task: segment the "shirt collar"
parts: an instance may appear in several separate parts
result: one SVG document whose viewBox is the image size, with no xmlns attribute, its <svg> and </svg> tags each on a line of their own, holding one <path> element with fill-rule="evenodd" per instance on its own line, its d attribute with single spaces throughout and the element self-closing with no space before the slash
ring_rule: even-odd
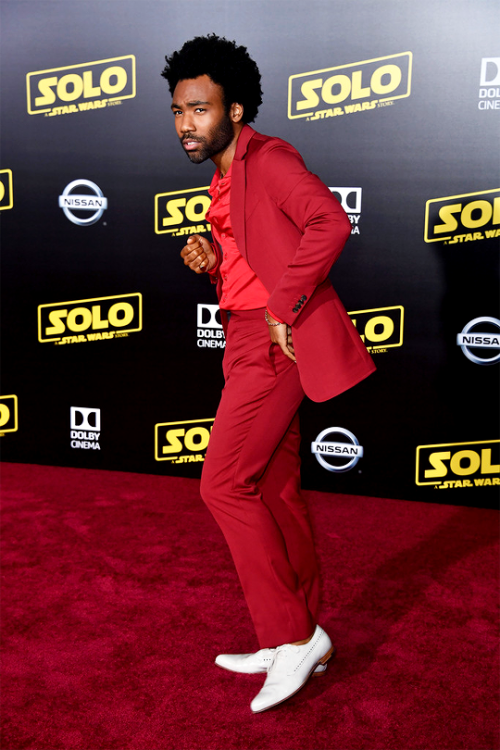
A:
<svg viewBox="0 0 500 750">
<path fill-rule="evenodd" d="M 222 179 L 219 167 L 217 168 L 212 179 L 210 186 L 207 192 L 213 197 L 216 190 L 221 179 L 225 181 L 227 179 L 231 179 L 232 167 L 232 161 L 228 171 Z"/>
</svg>

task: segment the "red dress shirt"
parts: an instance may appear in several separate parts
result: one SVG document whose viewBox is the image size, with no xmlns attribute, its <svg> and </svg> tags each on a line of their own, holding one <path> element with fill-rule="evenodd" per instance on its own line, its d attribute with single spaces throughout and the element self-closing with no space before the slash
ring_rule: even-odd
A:
<svg viewBox="0 0 500 750">
<path fill-rule="evenodd" d="M 231 166 L 225 176 L 221 177 L 219 168 L 215 173 L 208 192 L 212 197 L 212 202 L 205 218 L 211 223 L 213 236 L 222 249 L 222 262 L 210 271 L 210 275 L 220 275 L 222 279 L 222 294 L 220 300 L 220 306 L 226 310 L 247 310 L 265 307 L 270 294 L 239 252 L 234 237 L 230 217 Z"/>
</svg>

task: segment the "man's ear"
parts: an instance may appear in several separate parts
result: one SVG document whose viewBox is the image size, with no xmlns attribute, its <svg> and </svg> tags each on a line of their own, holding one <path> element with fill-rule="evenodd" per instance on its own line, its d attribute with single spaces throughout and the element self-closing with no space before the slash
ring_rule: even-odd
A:
<svg viewBox="0 0 500 750">
<path fill-rule="evenodd" d="M 242 104 L 237 103 L 233 103 L 230 108 L 229 113 L 230 118 L 233 122 L 237 123 L 241 121 L 244 113 L 244 108 Z"/>
</svg>

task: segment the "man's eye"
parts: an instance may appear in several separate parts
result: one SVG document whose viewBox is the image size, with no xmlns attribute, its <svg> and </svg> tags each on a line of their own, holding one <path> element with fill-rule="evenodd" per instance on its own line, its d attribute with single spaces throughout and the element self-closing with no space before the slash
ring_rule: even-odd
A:
<svg viewBox="0 0 500 750">
<path fill-rule="evenodd" d="M 203 108 L 200 107 L 196 108 L 196 112 L 202 112 L 207 111 Z"/>
</svg>

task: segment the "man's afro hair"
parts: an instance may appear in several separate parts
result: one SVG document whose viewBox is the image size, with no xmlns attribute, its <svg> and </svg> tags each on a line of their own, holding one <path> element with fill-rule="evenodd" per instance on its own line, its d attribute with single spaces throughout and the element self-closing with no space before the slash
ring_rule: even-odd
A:
<svg viewBox="0 0 500 750">
<path fill-rule="evenodd" d="M 181 49 L 166 57 L 166 65 L 161 75 L 167 79 L 171 95 L 180 80 L 193 79 L 203 75 L 208 75 L 212 81 L 222 87 L 224 94 L 224 105 L 227 112 L 232 103 L 239 103 L 244 107 L 243 122 L 248 123 L 255 119 L 259 106 L 262 102 L 261 76 L 256 64 L 250 57 L 246 48 L 217 35 L 211 35 L 196 37 L 184 44 Z"/>
</svg>

